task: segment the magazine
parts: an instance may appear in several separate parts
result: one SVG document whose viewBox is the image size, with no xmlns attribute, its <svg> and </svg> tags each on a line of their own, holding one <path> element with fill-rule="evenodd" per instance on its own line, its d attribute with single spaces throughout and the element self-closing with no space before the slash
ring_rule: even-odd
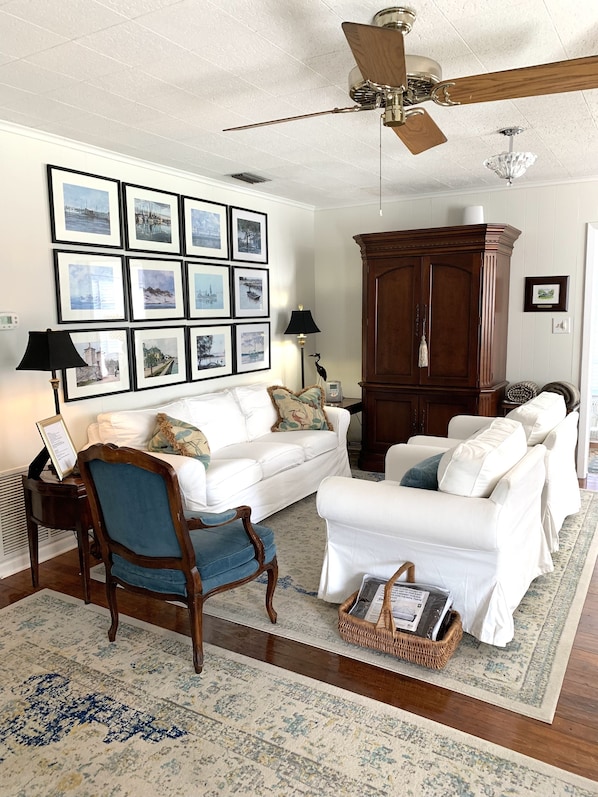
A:
<svg viewBox="0 0 598 797">
<path fill-rule="evenodd" d="M 436 586 L 418 583 L 398 582 L 393 585 L 391 593 L 392 613 L 396 628 L 402 632 L 414 634 L 435 641 L 443 637 L 450 619 L 450 609 L 452 605 L 452 598 L 449 591 Z M 365 574 L 357 598 L 349 614 L 373 623 L 377 623 L 382 607 L 387 579 Z"/>
</svg>

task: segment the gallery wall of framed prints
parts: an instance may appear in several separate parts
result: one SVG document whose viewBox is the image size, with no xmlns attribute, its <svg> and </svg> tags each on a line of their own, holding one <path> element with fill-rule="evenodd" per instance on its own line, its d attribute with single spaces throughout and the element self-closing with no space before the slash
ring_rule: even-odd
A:
<svg viewBox="0 0 598 797">
<path fill-rule="evenodd" d="M 186 382 L 193 382 L 270 369 L 270 298 L 267 214 L 259 212 L 48 164 L 47 175 L 58 324 L 73 325 L 69 333 L 87 366 L 63 371 L 65 402 Z"/>
</svg>

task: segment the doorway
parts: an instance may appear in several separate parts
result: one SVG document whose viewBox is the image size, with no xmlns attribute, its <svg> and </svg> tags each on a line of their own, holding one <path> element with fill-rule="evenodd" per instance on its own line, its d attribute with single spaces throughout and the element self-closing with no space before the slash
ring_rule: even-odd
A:
<svg viewBox="0 0 598 797">
<path fill-rule="evenodd" d="M 598 452 L 598 343 L 596 339 L 598 335 L 598 222 L 592 222 L 587 224 L 583 320 L 581 343 L 581 367 L 580 390 L 581 395 L 577 461 L 577 473 L 579 478 L 587 478 L 591 447 Z"/>
</svg>

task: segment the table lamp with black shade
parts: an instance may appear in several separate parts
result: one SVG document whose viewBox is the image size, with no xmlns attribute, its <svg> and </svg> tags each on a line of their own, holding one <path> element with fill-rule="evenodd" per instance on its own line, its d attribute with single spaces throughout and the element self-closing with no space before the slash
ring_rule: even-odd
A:
<svg viewBox="0 0 598 797">
<path fill-rule="evenodd" d="M 59 397 L 58 393 L 59 383 L 57 371 L 75 367 L 85 367 L 86 363 L 76 350 L 68 331 L 55 331 L 48 329 L 44 331 L 30 331 L 27 348 L 23 357 L 16 370 L 50 371 L 52 375 L 50 381 L 54 394 L 55 411 L 56 415 L 60 415 Z M 49 458 L 48 452 L 45 446 L 29 466 L 28 477 L 38 479 Z"/>
<path fill-rule="evenodd" d="M 301 351 L 301 387 L 305 388 L 304 371 L 304 350 L 307 334 L 312 334 L 320 332 L 312 316 L 311 311 L 303 309 L 303 305 L 299 305 L 298 310 L 292 311 L 291 318 L 284 334 L 292 334 L 296 335 Z"/>
</svg>

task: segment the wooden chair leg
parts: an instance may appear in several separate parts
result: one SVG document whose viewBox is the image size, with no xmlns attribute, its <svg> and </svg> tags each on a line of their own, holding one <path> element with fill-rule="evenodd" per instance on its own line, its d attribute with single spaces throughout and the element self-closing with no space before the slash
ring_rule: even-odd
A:
<svg viewBox="0 0 598 797">
<path fill-rule="evenodd" d="M 276 556 L 267 571 L 268 577 L 268 583 L 266 593 L 266 609 L 269 617 L 272 623 L 275 624 L 277 619 L 277 613 L 273 606 L 273 597 L 278 578 L 278 568 Z"/>
<path fill-rule="evenodd" d="M 202 672 L 204 656 L 203 651 L 202 627 L 203 623 L 203 601 L 201 596 L 196 595 L 189 598 L 188 606 L 193 652 L 193 661 L 195 672 L 200 673 Z"/>
<path fill-rule="evenodd" d="M 116 637 L 119 621 L 116 592 L 117 586 L 116 582 L 110 578 L 110 574 L 106 571 L 106 590 L 107 600 L 111 616 L 111 625 L 108 632 L 108 637 L 110 642 L 114 642 Z"/>
</svg>

